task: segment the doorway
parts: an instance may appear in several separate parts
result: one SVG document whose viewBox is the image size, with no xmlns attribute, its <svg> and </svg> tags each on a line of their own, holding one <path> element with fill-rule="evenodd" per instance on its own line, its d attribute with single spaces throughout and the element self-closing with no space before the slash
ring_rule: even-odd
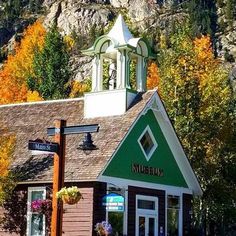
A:
<svg viewBox="0 0 236 236">
<path fill-rule="evenodd" d="M 141 195 L 137 195 L 136 198 L 136 236 L 157 236 L 158 234 L 158 199 L 157 197 L 153 197 Z"/>
</svg>

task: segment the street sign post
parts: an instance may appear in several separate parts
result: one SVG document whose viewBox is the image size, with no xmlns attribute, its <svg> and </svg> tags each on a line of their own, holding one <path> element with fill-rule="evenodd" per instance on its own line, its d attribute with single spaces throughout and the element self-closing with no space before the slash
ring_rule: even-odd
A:
<svg viewBox="0 0 236 236">
<path fill-rule="evenodd" d="M 28 149 L 32 151 L 32 155 L 36 155 L 49 154 L 57 153 L 58 151 L 58 143 L 54 143 L 43 140 L 38 139 L 36 140 L 29 140 L 28 147 Z"/>
<path fill-rule="evenodd" d="M 66 126 L 66 120 L 55 120 L 55 127 L 51 127 L 47 129 L 48 136 L 54 136 L 54 143 L 39 139 L 33 140 L 29 140 L 28 149 L 32 151 L 32 155 L 54 154 L 53 186 L 52 208 L 51 227 L 51 236 L 62 236 L 62 223 L 63 203 L 58 201 L 56 197 L 56 193 L 64 186 L 64 181 L 65 159 L 65 139 L 66 135 L 73 134 L 81 134 L 85 133 L 90 139 L 83 143 L 80 148 L 84 150 L 94 150 L 96 146 L 92 144 L 91 135 L 90 133 L 99 132 L 99 125 L 97 124 L 86 125 L 70 126 Z"/>
</svg>

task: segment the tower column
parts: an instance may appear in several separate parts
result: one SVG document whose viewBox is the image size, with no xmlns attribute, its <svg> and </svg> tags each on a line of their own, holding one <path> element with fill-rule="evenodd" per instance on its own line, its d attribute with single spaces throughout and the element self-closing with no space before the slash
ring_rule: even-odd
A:
<svg viewBox="0 0 236 236">
<path fill-rule="evenodd" d="M 120 89 L 125 88 L 125 63 L 126 59 L 125 58 L 124 52 L 122 49 L 121 51 L 117 50 L 117 88 Z"/>
<path fill-rule="evenodd" d="M 130 80 L 130 72 L 131 72 L 130 68 L 131 60 L 130 56 L 130 52 L 126 52 L 126 56 L 125 69 L 125 88 L 131 89 Z"/>
<path fill-rule="evenodd" d="M 142 58 L 143 62 L 143 75 L 142 79 L 143 83 L 142 81 L 143 87 L 142 86 L 143 90 L 141 91 L 146 91 L 147 87 L 147 82 L 146 84 L 147 78 L 147 67 L 148 59 L 145 57 Z"/>
<path fill-rule="evenodd" d="M 102 91 L 103 89 L 103 58 L 100 54 L 99 58 L 98 69 L 98 91 Z"/>
<path fill-rule="evenodd" d="M 137 91 L 141 91 L 139 92 L 145 91 L 145 86 L 146 78 L 144 78 L 144 58 L 140 56 L 138 56 L 136 71 L 137 72 L 136 74 L 137 78 L 136 76 L 137 82 Z"/>
<path fill-rule="evenodd" d="M 92 65 L 92 92 L 101 91 L 103 90 L 102 84 L 103 76 L 103 61 L 102 57 L 99 56 L 101 55 L 96 55 L 93 60 Z"/>
</svg>

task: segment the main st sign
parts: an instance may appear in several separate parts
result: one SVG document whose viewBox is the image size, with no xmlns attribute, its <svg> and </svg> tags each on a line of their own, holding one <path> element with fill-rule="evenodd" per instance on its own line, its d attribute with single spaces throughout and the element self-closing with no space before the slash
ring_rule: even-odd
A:
<svg viewBox="0 0 236 236">
<path fill-rule="evenodd" d="M 35 139 L 37 140 L 29 140 L 28 147 L 28 149 L 32 151 L 36 151 L 39 154 L 52 154 L 57 152 L 58 150 L 58 143 L 55 143 L 46 141 L 39 139 Z"/>
</svg>

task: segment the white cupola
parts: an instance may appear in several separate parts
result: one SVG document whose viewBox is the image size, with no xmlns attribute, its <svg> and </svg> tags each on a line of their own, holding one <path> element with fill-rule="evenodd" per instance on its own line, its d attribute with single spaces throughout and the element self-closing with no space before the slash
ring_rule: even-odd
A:
<svg viewBox="0 0 236 236">
<path fill-rule="evenodd" d="M 85 117 L 88 118 L 103 116 L 107 116 L 120 115 L 126 112 L 138 92 L 142 92 L 146 91 L 146 80 L 147 62 L 148 58 L 154 58 L 154 56 L 151 52 L 148 42 L 141 38 L 134 38 L 130 32 L 121 15 L 119 15 L 114 25 L 108 34 L 101 36 L 96 40 L 91 48 L 83 51 L 85 55 L 93 56 L 92 71 L 92 92 L 85 94 Z"/>
</svg>

